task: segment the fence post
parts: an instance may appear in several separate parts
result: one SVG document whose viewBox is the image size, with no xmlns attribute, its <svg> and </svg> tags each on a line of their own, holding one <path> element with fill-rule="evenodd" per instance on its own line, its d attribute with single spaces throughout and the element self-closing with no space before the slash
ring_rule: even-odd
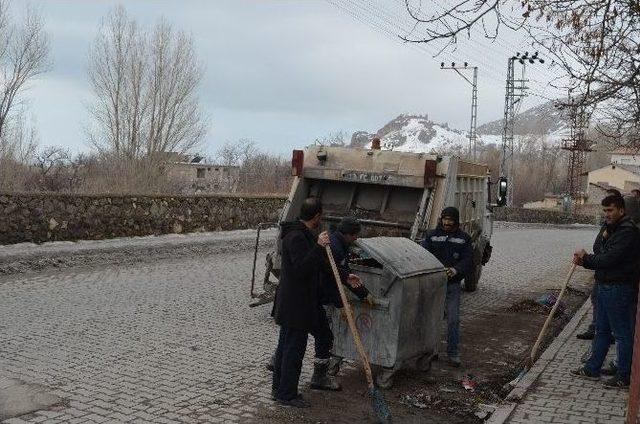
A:
<svg viewBox="0 0 640 424">
<path fill-rule="evenodd" d="M 635 331 L 633 347 L 633 352 L 629 393 L 627 408 L 627 412 L 625 424 L 637 424 L 637 417 L 639 408 L 640 396 L 640 331 Z M 640 330 L 640 296 L 638 296 L 638 301 L 636 309 L 635 326 L 635 330 Z"/>
</svg>

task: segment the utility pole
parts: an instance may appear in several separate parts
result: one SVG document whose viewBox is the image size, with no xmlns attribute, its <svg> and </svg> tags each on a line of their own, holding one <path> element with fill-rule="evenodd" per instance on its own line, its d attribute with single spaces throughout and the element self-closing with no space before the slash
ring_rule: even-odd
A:
<svg viewBox="0 0 640 424">
<path fill-rule="evenodd" d="M 464 61 L 464 66 L 456 66 L 455 62 L 451 62 L 451 66 L 445 66 L 445 62 L 441 62 L 441 69 L 446 69 L 453 70 L 457 73 L 468 83 L 472 86 L 471 117 L 470 128 L 468 138 L 469 136 L 469 143 L 468 156 L 470 159 L 477 160 L 477 137 L 476 133 L 477 121 L 477 82 L 478 66 L 468 67 L 468 63 Z M 471 81 L 460 71 L 473 70 L 473 76 Z"/>
<path fill-rule="evenodd" d="M 508 62 L 505 96 L 505 104 L 503 122 L 502 147 L 502 154 L 500 170 L 500 182 L 507 185 L 506 199 L 498 199 L 498 203 L 513 206 L 514 196 L 515 163 L 514 160 L 514 138 L 515 116 L 515 107 L 526 95 L 527 85 L 526 87 L 525 71 L 527 62 L 533 64 L 537 62 L 544 63 L 544 60 L 538 57 L 538 52 L 535 52 L 531 57 L 527 51 L 523 56 L 518 52 L 515 56 L 509 57 Z M 517 61 L 521 66 L 521 77 L 515 80 L 515 65 Z"/>
<path fill-rule="evenodd" d="M 593 151 L 590 147 L 591 143 L 586 138 L 586 132 L 589 120 L 584 106 L 580 101 L 576 103 L 570 96 L 569 101 L 569 107 L 570 133 L 569 138 L 563 140 L 562 149 L 569 152 L 569 158 L 566 188 L 567 192 L 571 198 L 573 207 L 576 205 L 582 193 L 582 175 L 587 153 Z"/>
</svg>

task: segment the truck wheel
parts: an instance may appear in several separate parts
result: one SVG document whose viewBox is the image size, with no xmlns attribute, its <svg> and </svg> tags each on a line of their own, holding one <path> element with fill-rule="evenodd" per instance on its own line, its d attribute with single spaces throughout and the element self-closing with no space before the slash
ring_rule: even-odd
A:
<svg viewBox="0 0 640 424">
<path fill-rule="evenodd" d="M 470 276 L 465 277 L 464 282 L 464 289 L 468 292 L 472 292 L 476 291 L 481 275 L 482 269 L 482 265 L 476 264 Z"/>
</svg>

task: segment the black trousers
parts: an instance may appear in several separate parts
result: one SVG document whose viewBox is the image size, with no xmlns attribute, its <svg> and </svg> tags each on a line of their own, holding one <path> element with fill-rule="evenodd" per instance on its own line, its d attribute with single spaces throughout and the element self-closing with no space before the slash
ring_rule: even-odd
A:
<svg viewBox="0 0 640 424">
<path fill-rule="evenodd" d="M 317 313 L 318 317 L 318 325 L 312 329 L 311 334 L 314 338 L 315 354 L 315 358 L 320 359 L 329 359 L 331 356 L 331 350 L 333 347 L 334 338 L 330 327 L 329 320 L 326 314 L 325 308 L 319 304 Z"/>
<path fill-rule="evenodd" d="M 282 326 L 281 325 L 278 344 L 276 351 L 272 384 L 272 389 L 275 393 L 278 400 L 290 400 L 298 397 L 298 387 L 302 364 L 306 348 L 308 336 L 308 331 Z"/>
</svg>

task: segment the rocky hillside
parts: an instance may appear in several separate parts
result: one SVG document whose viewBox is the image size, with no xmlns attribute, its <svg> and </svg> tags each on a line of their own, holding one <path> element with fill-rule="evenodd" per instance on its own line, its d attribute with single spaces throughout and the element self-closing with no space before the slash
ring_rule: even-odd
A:
<svg viewBox="0 0 640 424">
<path fill-rule="evenodd" d="M 528 109 L 520 113 L 516 116 L 516 122 L 514 132 L 517 135 L 551 135 L 563 133 L 567 130 L 567 121 L 566 112 L 555 107 L 554 102 L 548 102 Z M 479 126 L 476 131 L 480 135 L 492 135 L 497 136 L 502 134 L 503 123 L 503 119 L 499 119 Z"/>
</svg>

